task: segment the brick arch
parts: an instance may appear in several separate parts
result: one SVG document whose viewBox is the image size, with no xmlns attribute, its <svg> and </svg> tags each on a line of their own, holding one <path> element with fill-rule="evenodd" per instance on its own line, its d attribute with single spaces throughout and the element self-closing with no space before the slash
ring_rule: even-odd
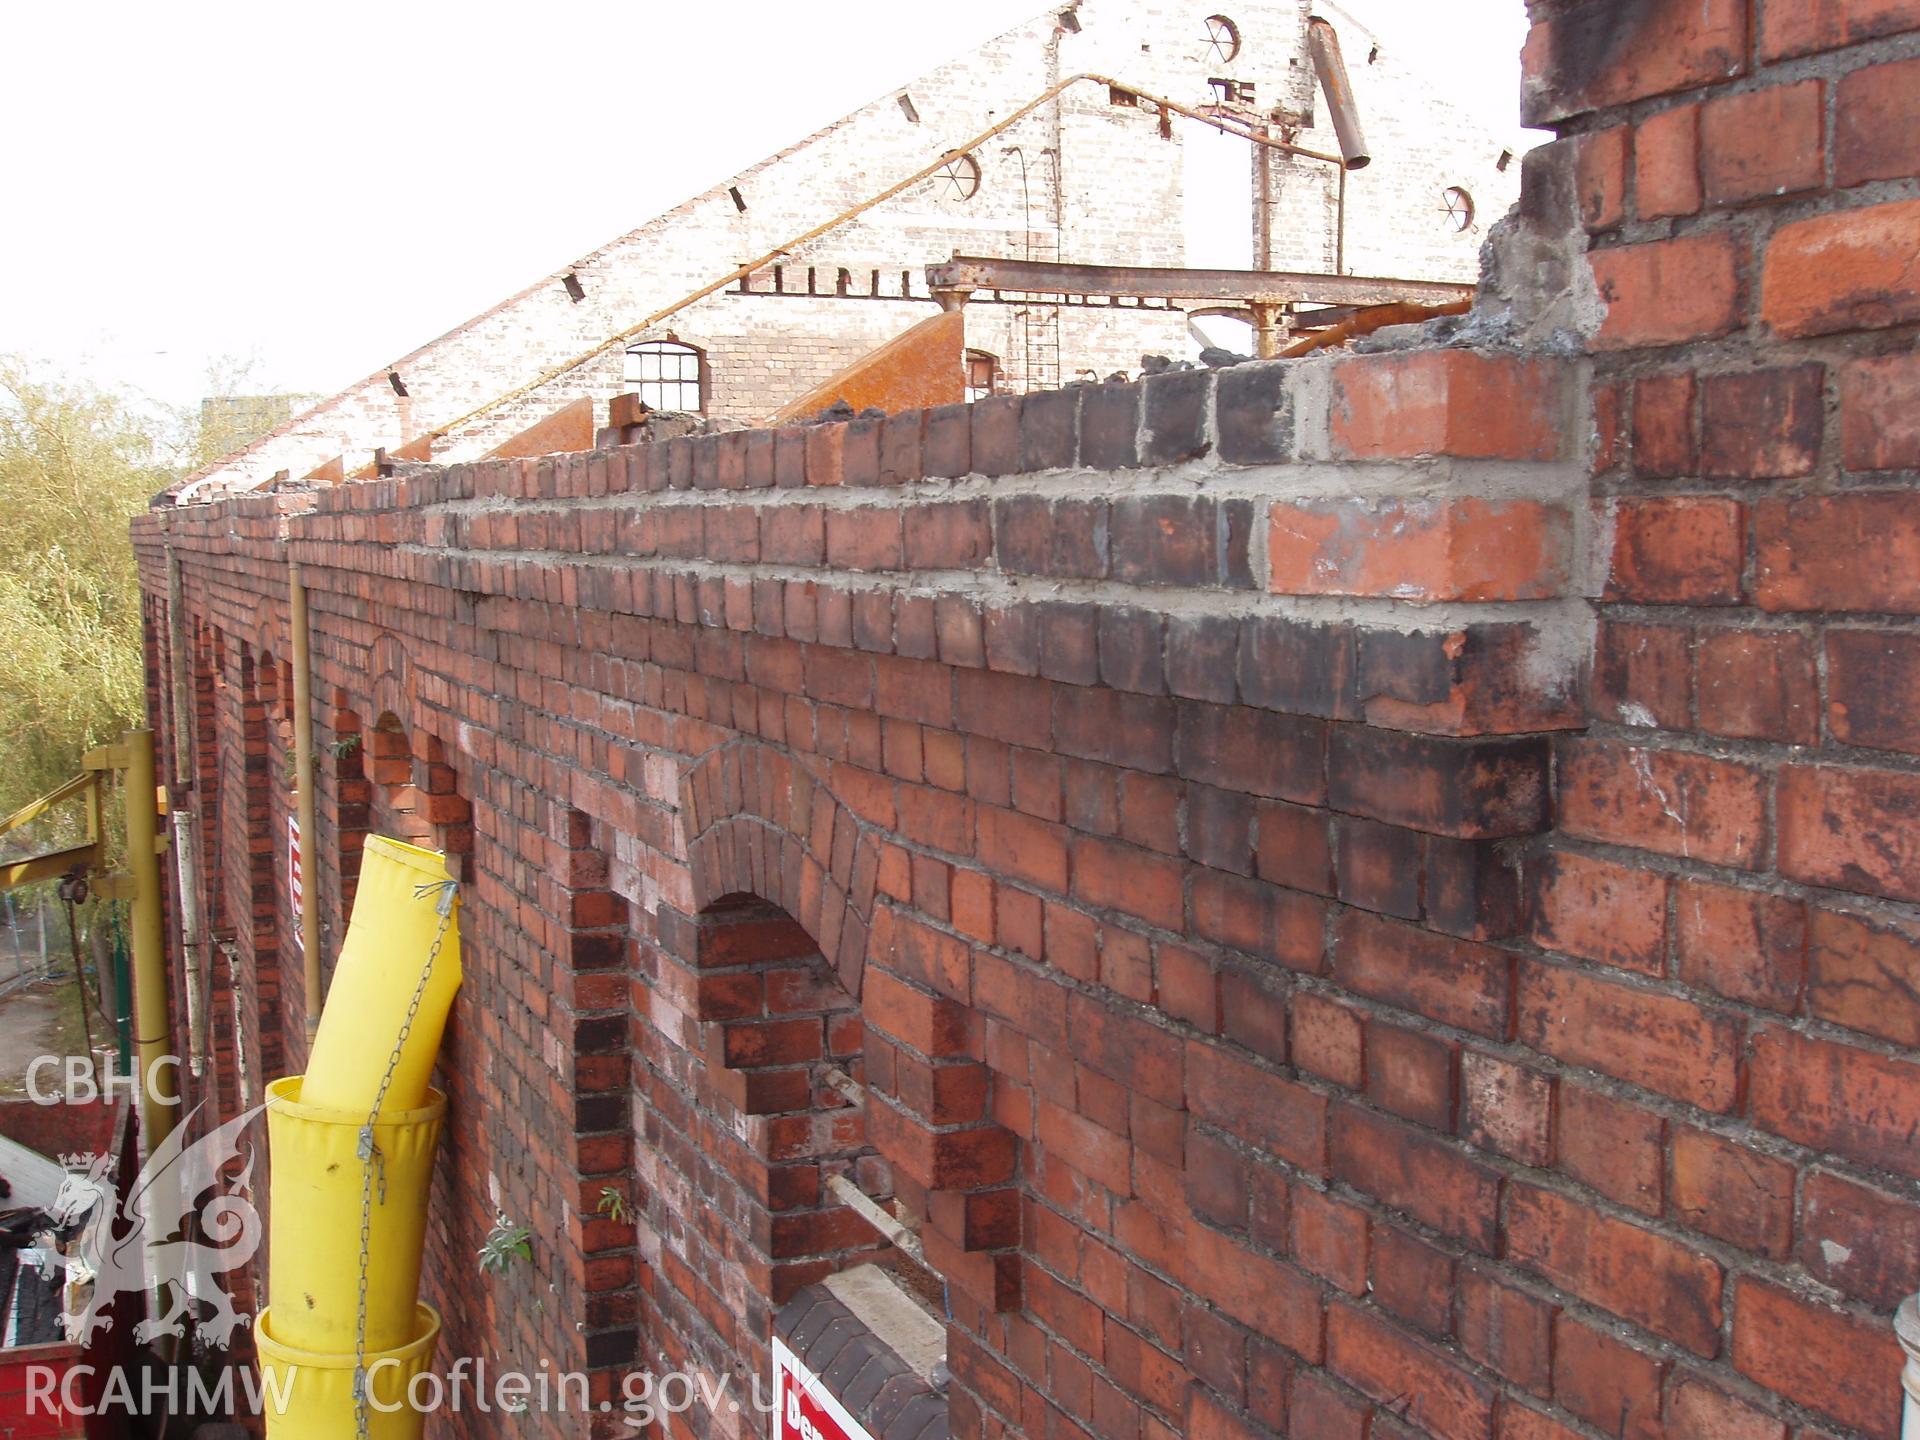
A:
<svg viewBox="0 0 1920 1440">
<path fill-rule="evenodd" d="M 992 1311 L 1018 1309 L 1020 1208 L 1015 1188 L 1018 1138 L 993 1118 L 982 1026 L 950 956 L 922 964 L 901 959 L 926 947 L 899 943 L 891 910 L 880 898 L 881 857 L 890 837 L 859 820 L 822 780 L 784 751 L 756 742 L 742 742 L 710 752 L 687 771 L 680 786 L 696 920 L 686 960 L 700 971 L 711 963 L 703 954 L 715 923 L 780 925 L 775 906 L 817 945 L 842 989 L 859 1004 L 867 1140 L 889 1167 L 895 1193 L 919 1219 L 928 1265 L 952 1287 Z M 696 1001 L 696 1018 L 716 1021 L 707 1054 L 718 1089 L 750 1114 L 762 1093 L 736 1057 L 761 1052 L 729 1041 L 726 1018 Z"/>
<path fill-rule="evenodd" d="M 368 649 L 367 672 L 370 677 L 371 713 L 391 712 L 406 728 L 412 729 L 416 719 L 414 711 L 415 683 L 412 666 L 403 642 L 390 632 L 382 632 Z"/>
<path fill-rule="evenodd" d="M 752 895 L 785 911 L 814 939 L 845 991 L 856 1000 L 861 999 L 881 855 L 880 842 L 816 776 L 781 750 L 745 742 L 716 749 L 690 767 L 681 781 L 681 801 L 696 910 L 705 910 L 727 895 Z"/>
</svg>

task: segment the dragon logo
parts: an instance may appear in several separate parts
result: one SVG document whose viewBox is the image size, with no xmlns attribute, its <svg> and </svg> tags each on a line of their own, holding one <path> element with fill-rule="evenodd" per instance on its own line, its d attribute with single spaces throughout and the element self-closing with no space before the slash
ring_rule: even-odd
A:
<svg viewBox="0 0 1920 1440">
<path fill-rule="evenodd" d="M 49 1266 L 92 1278 L 93 1293 L 71 1339 L 84 1345 L 113 1322 L 106 1310 L 116 1296 L 156 1287 L 164 1294 L 164 1313 L 140 1322 L 135 1331 L 136 1342 L 184 1335 L 187 1308 L 196 1301 L 211 1306 L 214 1314 L 200 1325 L 200 1333 L 214 1348 L 225 1349 L 251 1317 L 238 1313 L 215 1277 L 248 1264 L 262 1242 L 259 1212 L 245 1196 L 255 1159 L 253 1146 L 242 1141 L 249 1124 L 267 1107 L 261 1104 L 191 1143 L 192 1111 L 150 1155 L 123 1202 L 117 1203 L 109 1156 L 86 1154 L 60 1157 L 69 1171 L 48 1214 L 57 1230 L 81 1227 L 71 1255 L 46 1248 Z M 201 1206 L 199 1199 L 210 1190 L 217 1192 Z"/>
</svg>

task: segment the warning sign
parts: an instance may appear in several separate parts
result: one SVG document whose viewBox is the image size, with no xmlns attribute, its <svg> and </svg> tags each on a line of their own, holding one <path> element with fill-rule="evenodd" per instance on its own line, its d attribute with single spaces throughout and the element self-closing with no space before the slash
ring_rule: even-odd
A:
<svg viewBox="0 0 1920 1440">
<path fill-rule="evenodd" d="M 295 946 L 304 950 L 304 936 L 300 918 L 304 907 L 301 852 L 301 833 L 297 815 L 289 815 L 288 820 L 288 891 L 294 923 L 292 929 Z"/>
<path fill-rule="evenodd" d="M 851 1417 L 838 1400 L 826 1391 L 819 1380 L 776 1336 L 772 1342 L 776 1415 L 773 1440 L 871 1440 L 870 1434 Z"/>
</svg>

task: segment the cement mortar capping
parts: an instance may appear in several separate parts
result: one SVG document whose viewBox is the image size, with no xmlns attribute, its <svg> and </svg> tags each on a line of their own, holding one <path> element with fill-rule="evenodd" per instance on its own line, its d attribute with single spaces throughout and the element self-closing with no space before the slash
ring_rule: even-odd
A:
<svg viewBox="0 0 1920 1440">
<path fill-rule="evenodd" d="M 1576 619 L 1584 629 L 1591 620 L 1591 604 L 1579 595 L 1540 600 L 1431 602 L 1389 597 L 1290 596 L 1253 589 L 1130 586 L 1123 582 L 1016 575 L 997 571 L 871 572 L 752 563 L 722 563 L 695 558 L 606 556 L 547 551 L 456 551 L 414 544 L 379 547 L 391 554 L 417 556 L 432 562 L 624 571 L 693 575 L 698 578 L 806 583 L 867 593 L 899 593 L 918 598 L 964 598 L 995 606 L 1044 603 L 1079 603 L 1157 612 L 1168 617 L 1280 618 L 1315 623 L 1347 622 L 1409 633 L 1454 629 L 1500 621 L 1531 622 L 1544 628 Z M 318 578 L 333 568 L 346 575 L 366 575 L 368 570 L 333 567 L 317 556 L 304 562 Z M 525 599 L 508 591 L 478 591 L 489 598 Z M 599 613 L 633 613 L 644 619 L 672 619 L 638 612 L 608 611 Z M 309 542 L 320 548 L 333 542 Z"/>
<path fill-rule="evenodd" d="M 1236 466 L 1208 460 L 1114 472 L 1077 468 L 988 477 L 977 472 L 959 478 L 927 478 L 895 486 L 822 486 L 626 491 L 591 497 L 512 497 L 499 495 L 432 502 L 395 510 L 303 512 L 316 518 L 343 513 L 420 515 L 535 514 L 687 507 L 766 508 L 815 505 L 829 510 L 908 509 L 924 503 L 1033 496 L 1080 499 L 1201 498 L 1266 500 L 1477 498 L 1585 498 L 1589 479 L 1585 466 L 1571 462 L 1472 460 L 1440 456 L 1396 461 L 1306 461 L 1290 464 Z"/>
</svg>

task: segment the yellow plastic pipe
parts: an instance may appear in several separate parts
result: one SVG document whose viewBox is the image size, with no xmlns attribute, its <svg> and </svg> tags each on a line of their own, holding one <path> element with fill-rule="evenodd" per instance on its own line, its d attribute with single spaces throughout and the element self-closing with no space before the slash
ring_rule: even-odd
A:
<svg viewBox="0 0 1920 1440">
<path fill-rule="evenodd" d="M 139 1056 L 143 1137 L 149 1157 L 174 1129 L 178 1110 L 177 1067 L 164 1064 L 172 1038 L 162 919 L 162 884 L 159 856 L 161 843 L 153 730 L 140 728 L 124 734 L 128 864 L 134 883 L 131 923 L 134 966 L 135 1040 Z"/>
<path fill-rule="evenodd" d="M 351 1346 L 343 1353 L 309 1351 L 278 1339 L 278 1306 L 269 1306 L 256 1317 L 254 1331 L 263 1382 L 261 1395 L 269 1440 L 343 1440 L 356 1434 L 354 1387 L 355 1356 Z M 366 1354 L 369 1395 L 368 1434 L 371 1440 L 419 1440 L 427 1417 L 407 1404 L 408 1387 L 431 1363 L 442 1323 L 436 1310 L 423 1303 L 416 1307 L 412 1338 L 405 1344 Z"/>
<path fill-rule="evenodd" d="M 359 1232 L 364 1190 L 358 1144 L 367 1114 L 323 1109 L 302 1102 L 302 1076 L 279 1079 L 269 1086 L 268 1123 L 271 1161 L 270 1270 L 278 1342 L 304 1350 L 351 1354 L 355 1347 L 358 1310 Z M 383 1351 L 412 1341 L 433 1160 L 446 1109 L 446 1095 L 434 1089 L 426 1106 L 412 1111 L 385 1111 L 373 1128 L 377 1169 L 369 1201 L 367 1349 Z"/>
<path fill-rule="evenodd" d="M 451 879 L 443 854 L 380 836 L 366 839 L 354 908 L 327 996 L 304 1079 L 302 1103 L 324 1109 L 357 1113 L 362 1120 L 370 1113 L 396 1045 L 400 1051 L 381 1112 L 417 1110 L 427 1103 L 430 1078 L 449 1010 L 461 979 L 457 898 L 447 892 Z M 431 954 L 432 968 L 416 1014 L 408 1023 L 408 1008 Z"/>
</svg>

